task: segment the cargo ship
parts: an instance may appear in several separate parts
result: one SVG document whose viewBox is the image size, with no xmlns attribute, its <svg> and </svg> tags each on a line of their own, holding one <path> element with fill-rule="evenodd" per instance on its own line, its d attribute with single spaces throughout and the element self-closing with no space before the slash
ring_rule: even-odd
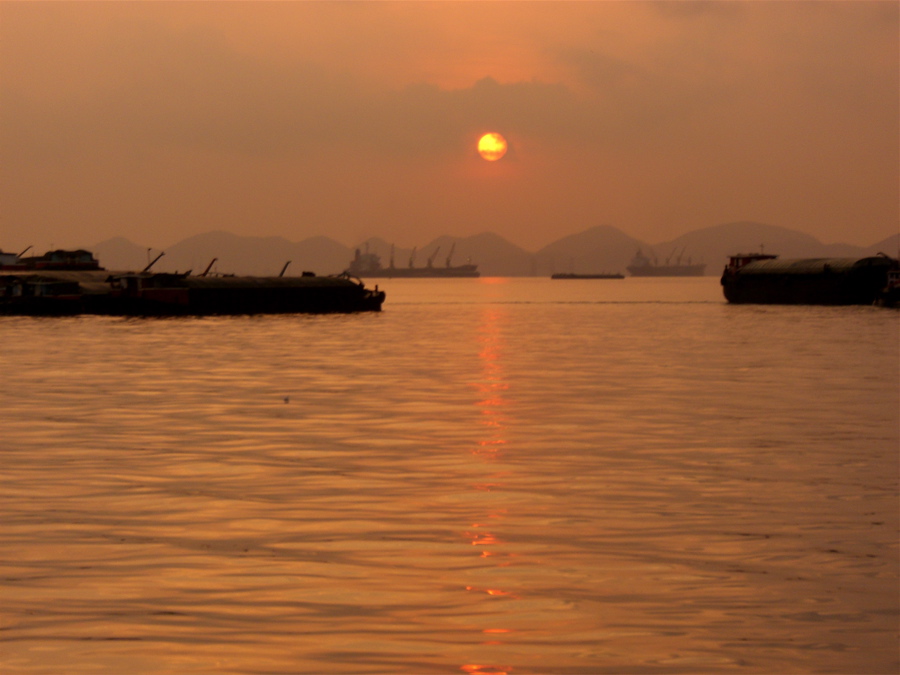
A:
<svg viewBox="0 0 900 675">
<path fill-rule="evenodd" d="M 760 253 L 731 255 L 721 278 L 724 296 L 729 303 L 836 305 L 876 305 L 888 292 L 890 281 L 898 269 L 898 261 L 882 253 L 876 256 L 860 258 L 779 259 L 776 255 Z"/>
<path fill-rule="evenodd" d="M 368 251 L 362 252 L 356 248 L 354 259 L 350 263 L 346 273 L 356 277 L 367 278 L 472 278 L 481 276 L 475 264 L 468 264 L 453 266 L 451 261 L 455 247 L 453 243 L 446 259 L 445 266 L 441 267 L 433 264 L 441 246 L 437 247 L 428 259 L 425 267 L 414 267 L 416 248 L 411 253 L 407 267 L 396 267 L 394 263 L 394 248 L 391 246 L 391 253 L 388 267 L 383 267 L 379 256 Z"/>
<path fill-rule="evenodd" d="M 706 268 L 705 263 L 694 264 L 689 257 L 682 263 L 684 249 L 676 258 L 674 264 L 670 264 L 672 256 L 666 259 L 665 264 L 659 265 L 655 259 L 651 260 L 639 249 L 627 268 L 631 276 L 642 277 L 668 277 L 703 276 Z"/>
<path fill-rule="evenodd" d="M 67 266 L 65 252 L 57 252 L 33 259 L 0 252 L 0 315 L 68 315 L 91 314 L 122 316 L 223 315 L 294 313 L 343 313 L 381 310 L 385 297 L 384 291 L 368 289 L 361 280 L 346 274 L 334 276 L 317 276 L 311 272 L 304 272 L 301 276 L 285 277 L 286 264 L 278 277 L 229 276 L 207 276 L 212 264 L 201 274 L 152 272 L 151 268 L 161 255 L 139 272 L 113 272 L 103 269 L 88 251 L 80 251 Z M 55 262 L 52 266 L 43 265 L 49 257 Z"/>
</svg>

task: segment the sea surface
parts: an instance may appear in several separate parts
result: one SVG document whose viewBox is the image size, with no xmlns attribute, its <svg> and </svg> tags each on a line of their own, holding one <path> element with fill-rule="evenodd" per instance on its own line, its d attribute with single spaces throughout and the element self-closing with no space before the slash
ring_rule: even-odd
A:
<svg viewBox="0 0 900 675">
<path fill-rule="evenodd" d="M 900 312 L 868 307 L 730 306 L 723 301 L 717 278 L 564 281 L 532 279 L 378 280 L 388 294 L 383 312 L 356 315 L 157 319 L 0 317 L 0 673 L 86 674 L 456 673 L 486 675 L 642 673 L 897 673 L 900 614 L 898 452 Z"/>
</svg>

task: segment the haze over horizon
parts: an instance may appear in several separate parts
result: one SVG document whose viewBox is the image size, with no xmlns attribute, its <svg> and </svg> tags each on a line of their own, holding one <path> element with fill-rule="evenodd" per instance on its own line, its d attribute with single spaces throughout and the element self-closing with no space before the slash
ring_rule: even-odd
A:
<svg viewBox="0 0 900 675">
<path fill-rule="evenodd" d="M 896 2 L 847 3 L 652 2 L 249 3 L 0 3 L 0 247 L 9 250 L 87 245 L 117 236 L 163 248 L 189 236 L 215 230 L 298 241 L 321 234 L 350 245 L 378 235 L 402 246 L 422 245 L 441 235 L 463 237 L 491 231 L 530 251 L 595 225 L 608 224 L 645 241 L 662 241 L 721 222 L 754 221 L 791 228 L 830 242 L 868 245 L 898 232 L 900 218 L 900 8 Z M 479 158 L 475 142 L 486 131 L 500 132 L 510 144 L 506 156 L 494 163 Z"/>
</svg>

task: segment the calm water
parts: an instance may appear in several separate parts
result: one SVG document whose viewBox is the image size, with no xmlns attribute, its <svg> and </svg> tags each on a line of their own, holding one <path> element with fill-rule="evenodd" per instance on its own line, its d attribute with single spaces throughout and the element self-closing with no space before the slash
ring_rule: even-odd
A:
<svg viewBox="0 0 900 675">
<path fill-rule="evenodd" d="M 0 670 L 4 673 L 790 673 L 894 673 L 898 671 L 898 345 L 899 312 L 869 308 L 728 306 L 714 278 L 676 280 L 552 281 L 548 279 L 380 281 L 389 294 L 382 314 L 161 320 L 0 318 L 0 472 Z"/>
</svg>

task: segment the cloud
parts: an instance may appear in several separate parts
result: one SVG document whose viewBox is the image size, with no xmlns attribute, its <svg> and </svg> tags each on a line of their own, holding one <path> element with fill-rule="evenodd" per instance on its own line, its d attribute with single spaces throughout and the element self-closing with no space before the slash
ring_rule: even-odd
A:
<svg viewBox="0 0 900 675">
<path fill-rule="evenodd" d="M 577 110 L 572 93 L 560 85 L 534 82 L 503 85 L 487 77 L 462 90 L 443 90 L 431 84 L 413 84 L 397 90 L 369 88 L 355 78 L 314 63 L 278 63 L 236 50 L 214 31 L 174 30 L 164 25 L 141 22 L 119 30 L 104 56 L 117 64 L 107 79 L 87 84 L 88 88 L 63 94 L 49 106 L 23 91 L 7 91 L 2 111 L 3 149 L 8 155 L 55 158 L 99 151 L 114 143 L 140 152 L 155 147 L 195 148 L 209 153 L 283 157 L 325 152 L 337 147 L 374 151 L 399 156 L 452 151 L 477 129 L 499 127 L 525 134 L 552 135 L 572 126 Z"/>
<path fill-rule="evenodd" d="M 0 182 L 7 220 L 46 210 L 46 220 L 80 212 L 85 231 L 99 218 L 112 230 L 123 220 L 187 219 L 216 226 L 265 214 L 268 223 L 295 223 L 300 205 L 321 222 L 344 223 L 369 219 L 378 203 L 380 219 L 417 225 L 439 209 L 461 227 L 483 229 L 488 211 L 499 229 L 529 226 L 536 233 L 549 215 L 575 229 L 588 220 L 646 223 L 755 219 L 839 230 L 847 222 L 872 221 L 872 229 L 897 220 L 899 8 L 893 3 L 631 3 L 534 4 L 304 3 L 0 3 Z M 485 130 L 499 130 L 511 141 L 510 155 L 487 175 L 475 156 L 475 139 Z M 408 216 L 414 191 L 419 213 Z M 356 207 L 346 193 L 365 196 Z"/>
<path fill-rule="evenodd" d="M 101 36 L 82 67 L 104 75 L 84 78 L 81 88 L 57 92 L 51 106 L 43 95 L 7 86 L 1 111 L 4 152 L 34 157 L 86 153 L 114 144 L 137 149 L 160 147 L 194 148 L 208 153 L 282 157 L 315 154 L 337 148 L 386 153 L 398 157 L 454 151 L 477 130 L 500 128 L 524 135 L 570 143 L 595 143 L 598 149 L 644 147 L 680 137 L 679 144 L 698 141 L 697 135 L 724 124 L 789 129 L 798 123 L 796 115 L 812 109 L 837 123 L 852 115 L 884 118 L 896 110 L 884 104 L 885 78 L 896 72 L 895 64 L 873 73 L 864 40 L 885 39 L 887 22 L 856 20 L 849 38 L 828 10 L 784 8 L 785 18 L 814 16 L 813 26 L 800 30 L 765 32 L 757 25 L 766 16 L 742 3 L 652 3 L 642 7 L 663 17 L 658 37 L 639 53 L 617 53 L 616 42 L 557 47 L 553 55 L 574 77 L 572 84 L 534 80 L 503 82 L 485 76 L 467 86 L 447 90 L 434 83 L 418 82 L 396 87 L 368 83 L 360 74 L 334 67 L 325 60 L 280 60 L 240 47 L 214 27 L 195 24 L 179 27 L 160 20 L 119 18 Z"/>
</svg>

